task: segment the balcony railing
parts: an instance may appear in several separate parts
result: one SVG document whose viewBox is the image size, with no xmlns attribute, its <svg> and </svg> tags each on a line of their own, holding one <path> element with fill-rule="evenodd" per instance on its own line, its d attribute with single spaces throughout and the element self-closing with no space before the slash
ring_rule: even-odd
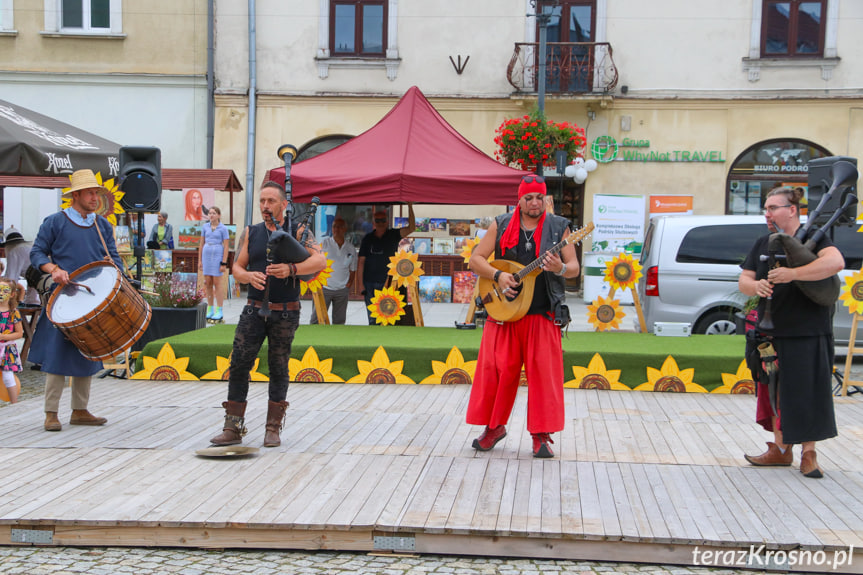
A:
<svg viewBox="0 0 863 575">
<path fill-rule="evenodd" d="M 612 46 L 608 43 L 574 43 L 550 42 L 547 45 L 546 68 L 546 92 L 552 94 L 604 94 L 613 90 L 618 80 L 618 72 L 612 58 Z M 514 52 L 507 70 L 508 81 L 520 92 L 536 92 L 538 84 L 538 65 L 539 43 L 516 43 Z"/>
</svg>

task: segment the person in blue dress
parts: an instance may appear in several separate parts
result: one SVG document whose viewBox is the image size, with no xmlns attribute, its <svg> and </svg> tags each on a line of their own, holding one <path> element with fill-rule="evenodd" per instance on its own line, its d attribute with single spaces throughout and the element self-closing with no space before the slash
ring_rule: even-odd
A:
<svg viewBox="0 0 863 575">
<path fill-rule="evenodd" d="M 70 274 L 89 263 L 109 259 L 121 270 L 123 263 L 116 250 L 112 227 L 107 219 L 95 213 L 100 204 L 100 195 L 111 193 L 100 185 L 91 170 L 79 170 L 70 175 L 71 187 L 63 196 L 72 200 L 70 206 L 46 218 L 41 225 L 30 254 L 31 264 L 45 273 L 49 273 L 54 283 L 64 287 L 68 283 Z M 44 427 L 46 431 L 60 431 L 62 427 L 58 417 L 59 407 L 66 376 L 70 377 L 71 395 L 71 425 L 102 426 L 107 420 L 89 413 L 88 408 L 92 376 L 102 369 L 102 363 L 85 358 L 70 340 L 49 321 L 47 312 L 40 316 L 34 335 L 28 360 L 41 365 L 42 371 L 46 373 L 45 396 L 45 420 Z"/>
<path fill-rule="evenodd" d="M 219 207 L 211 207 L 208 212 L 209 222 L 202 225 L 201 241 L 199 247 L 199 268 L 202 272 L 205 283 L 205 292 L 208 304 L 206 319 L 220 322 L 223 318 L 222 311 L 224 296 L 221 286 L 221 281 L 228 268 L 229 238 L 229 232 L 225 225 L 220 222 L 221 213 Z"/>
</svg>

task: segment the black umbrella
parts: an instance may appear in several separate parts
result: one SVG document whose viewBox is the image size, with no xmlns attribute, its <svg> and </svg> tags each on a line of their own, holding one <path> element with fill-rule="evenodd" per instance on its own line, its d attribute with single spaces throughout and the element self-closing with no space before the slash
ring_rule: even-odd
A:
<svg viewBox="0 0 863 575">
<path fill-rule="evenodd" d="M 68 175 L 79 169 L 89 169 L 102 175 L 103 179 L 117 177 L 119 167 L 119 145 L 98 136 L 14 104 L 0 100 L 0 175 L 49 176 Z"/>
</svg>

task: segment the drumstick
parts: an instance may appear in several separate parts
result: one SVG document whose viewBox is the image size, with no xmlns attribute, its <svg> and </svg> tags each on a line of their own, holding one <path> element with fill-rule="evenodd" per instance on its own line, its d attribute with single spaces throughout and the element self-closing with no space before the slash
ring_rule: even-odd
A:
<svg viewBox="0 0 863 575">
<path fill-rule="evenodd" d="M 67 282 L 67 285 L 71 285 L 77 287 L 78 287 L 86 289 L 92 296 L 94 294 L 93 290 L 88 286 L 82 283 L 73 282 L 69 281 L 71 282 Z"/>
</svg>

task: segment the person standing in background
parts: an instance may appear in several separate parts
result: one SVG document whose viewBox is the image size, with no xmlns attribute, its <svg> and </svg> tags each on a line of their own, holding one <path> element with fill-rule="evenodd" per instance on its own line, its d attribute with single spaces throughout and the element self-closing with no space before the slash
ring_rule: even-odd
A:
<svg viewBox="0 0 863 575">
<path fill-rule="evenodd" d="M 199 248 L 199 268 L 202 272 L 205 283 L 205 292 L 208 305 L 206 319 L 218 322 L 224 320 L 222 311 L 224 296 L 221 287 L 221 281 L 228 268 L 229 240 L 229 232 L 225 225 L 220 222 L 220 209 L 214 206 L 208 210 L 209 222 L 202 225 L 202 233 Z"/>
<path fill-rule="evenodd" d="M 332 226 L 332 236 L 323 239 L 322 250 L 326 254 L 326 258 L 332 260 L 332 273 L 327 281 L 327 285 L 323 287 L 323 294 L 326 307 L 323 313 L 327 313 L 332 302 L 332 324 L 345 325 L 350 290 L 354 283 L 357 266 L 357 250 L 351 243 L 346 241 L 347 224 L 341 216 L 337 216 L 334 220 Z M 315 309 L 311 316 L 311 324 L 318 324 L 316 310 Z"/>
</svg>

